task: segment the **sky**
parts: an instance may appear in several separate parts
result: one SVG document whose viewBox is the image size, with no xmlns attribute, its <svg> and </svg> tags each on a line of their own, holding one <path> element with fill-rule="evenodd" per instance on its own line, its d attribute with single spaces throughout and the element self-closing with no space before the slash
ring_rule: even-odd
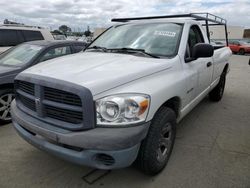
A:
<svg viewBox="0 0 250 188">
<path fill-rule="evenodd" d="M 47 27 L 53 29 L 55 29 L 64 24 L 70 27 L 75 31 L 79 31 L 86 30 L 88 24 L 92 30 L 97 27 L 107 27 L 112 24 L 110 20 L 116 17 L 150 16 L 197 12 L 207 12 L 212 13 L 227 19 L 229 25 L 247 27 L 245 28 L 250 28 L 250 0 L 172 0 L 7 0 L 0 0 L 0 23 L 6 18 L 12 21 L 20 22 L 29 25 L 33 25 Z"/>
</svg>

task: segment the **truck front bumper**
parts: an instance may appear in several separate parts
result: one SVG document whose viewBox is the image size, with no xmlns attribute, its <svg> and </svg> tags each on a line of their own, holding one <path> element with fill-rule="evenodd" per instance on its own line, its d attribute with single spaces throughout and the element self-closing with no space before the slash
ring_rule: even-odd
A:
<svg viewBox="0 0 250 188">
<path fill-rule="evenodd" d="M 150 122 L 145 123 L 145 124 L 133 127 L 121 128 L 97 128 L 85 131 L 74 131 L 74 132 L 54 127 L 34 118 L 20 110 L 16 105 L 15 101 L 13 101 L 11 110 L 13 125 L 16 130 L 21 137 L 34 146 L 40 149 L 66 160 L 78 164 L 88 166 L 100 169 L 113 169 L 126 167 L 131 165 L 137 157 L 141 141 L 146 137 Z"/>
</svg>

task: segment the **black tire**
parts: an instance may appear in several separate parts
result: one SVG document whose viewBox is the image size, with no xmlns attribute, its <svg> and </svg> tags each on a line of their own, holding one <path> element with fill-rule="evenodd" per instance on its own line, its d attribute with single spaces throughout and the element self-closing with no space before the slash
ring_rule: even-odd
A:
<svg viewBox="0 0 250 188">
<path fill-rule="evenodd" d="M 220 78 L 220 80 L 217 86 L 209 93 L 209 97 L 211 101 L 217 102 L 221 100 L 223 96 L 225 87 L 226 79 L 226 72 L 223 72 Z"/>
<path fill-rule="evenodd" d="M 154 118 L 150 126 L 149 131 L 147 137 L 143 140 L 136 162 L 137 166 L 147 175 L 155 175 L 162 171 L 167 164 L 171 154 L 173 147 L 175 139 L 176 133 L 176 116 L 175 112 L 171 109 L 166 107 L 162 107 L 157 113 Z"/>
<path fill-rule="evenodd" d="M 240 49 L 239 51 L 239 55 L 244 55 L 245 54 L 245 50 L 244 49 Z"/>
<path fill-rule="evenodd" d="M 11 122 L 10 109 L 10 105 L 12 101 L 14 98 L 14 94 L 13 89 L 4 89 L 0 90 L 0 125 L 4 125 L 9 123 Z M 11 99 L 8 97 L 12 96 L 12 98 Z M 4 115 L 7 114 L 6 116 Z"/>
</svg>

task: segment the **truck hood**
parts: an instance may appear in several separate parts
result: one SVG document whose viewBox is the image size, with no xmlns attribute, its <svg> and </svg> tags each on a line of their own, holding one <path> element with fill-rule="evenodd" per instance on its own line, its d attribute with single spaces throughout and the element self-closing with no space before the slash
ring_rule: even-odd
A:
<svg viewBox="0 0 250 188">
<path fill-rule="evenodd" d="M 165 69 L 169 69 L 174 61 L 176 57 L 172 59 L 160 59 L 144 57 L 122 54 L 113 53 L 91 52 L 85 52 L 58 58 L 41 63 L 26 70 L 22 74 L 30 74 L 53 78 L 69 82 L 83 86 L 91 90 L 92 94 L 95 95 L 121 85 L 143 77 L 160 71 Z"/>
</svg>

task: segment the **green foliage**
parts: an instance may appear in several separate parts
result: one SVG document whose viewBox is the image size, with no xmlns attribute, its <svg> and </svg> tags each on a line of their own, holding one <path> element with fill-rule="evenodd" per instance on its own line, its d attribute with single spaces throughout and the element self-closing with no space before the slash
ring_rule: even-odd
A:
<svg viewBox="0 0 250 188">
<path fill-rule="evenodd" d="M 71 28 L 66 25 L 61 25 L 59 28 L 60 31 L 64 34 L 68 33 L 66 32 L 71 32 Z"/>
</svg>

